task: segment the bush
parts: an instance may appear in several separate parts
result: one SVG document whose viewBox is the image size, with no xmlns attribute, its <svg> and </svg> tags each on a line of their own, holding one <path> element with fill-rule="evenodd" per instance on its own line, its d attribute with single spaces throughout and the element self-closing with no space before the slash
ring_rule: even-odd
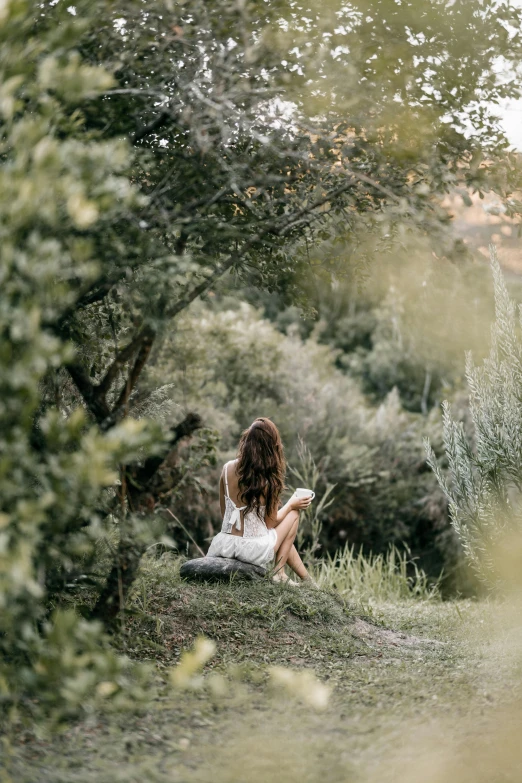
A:
<svg viewBox="0 0 522 783">
<path fill-rule="evenodd" d="M 304 338 L 314 329 L 318 342 L 329 345 L 336 353 L 336 366 L 358 381 L 364 394 L 374 403 L 382 402 L 393 388 L 397 387 L 403 408 L 427 415 L 450 391 L 464 387 L 462 354 L 471 347 L 478 358 L 482 357 L 487 344 L 489 314 L 493 312 L 493 303 L 485 266 L 465 258 L 456 263 L 433 258 L 420 237 L 409 236 L 405 248 L 394 247 L 385 255 L 373 260 L 372 274 L 362 281 L 348 275 L 330 284 L 323 281 L 310 291 L 310 301 L 316 312 L 316 321 L 305 319 L 291 307 L 285 307 L 279 301 L 280 311 L 275 311 L 275 301 L 264 302 L 264 313 L 285 333 L 297 328 Z"/>
<path fill-rule="evenodd" d="M 95 141 L 82 135 L 77 103 L 112 85 L 112 76 L 101 69 L 83 66 L 73 48 L 85 27 L 83 2 L 76 4 L 77 17 L 61 4 L 35 22 L 33 6 L 21 0 L 3 5 L 0 14 L 1 72 L 0 129 L 3 151 L 0 168 L 0 224 L 2 235 L 0 319 L 0 465 L 0 714 L 9 716 L 21 703 L 33 712 L 52 710 L 56 718 L 101 699 L 116 699 L 129 684 L 122 672 L 130 667 L 104 647 L 100 624 L 89 624 L 72 612 L 52 611 L 67 584 L 92 569 L 96 541 L 108 534 L 108 519 L 98 511 L 103 489 L 117 481 L 116 464 L 151 443 L 142 423 L 128 420 L 104 434 L 91 424 L 83 408 L 76 405 L 67 416 L 55 407 L 46 409 L 45 394 L 58 369 L 73 359 L 70 343 L 58 337 L 54 328 L 98 273 L 92 244 L 85 232 L 101 219 L 114 220 L 133 205 L 136 193 L 124 173 L 128 157 L 124 143 Z"/>
<path fill-rule="evenodd" d="M 443 441 L 449 476 L 445 475 L 430 443 L 426 442 L 428 460 L 449 502 L 451 521 L 461 541 L 466 556 L 481 580 L 494 584 L 500 580 L 493 558 L 493 552 L 505 533 L 522 533 L 522 345 L 520 317 L 515 303 L 509 295 L 495 252 L 492 247 L 491 258 L 495 298 L 495 320 L 492 328 L 490 353 L 479 366 L 474 364 L 471 354 L 467 355 L 466 376 L 470 398 L 470 408 L 473 425 L 473 437 L 469 435 L 462 421 L 452 418 L 449 402 L 443 404 Z"/>
</svg>

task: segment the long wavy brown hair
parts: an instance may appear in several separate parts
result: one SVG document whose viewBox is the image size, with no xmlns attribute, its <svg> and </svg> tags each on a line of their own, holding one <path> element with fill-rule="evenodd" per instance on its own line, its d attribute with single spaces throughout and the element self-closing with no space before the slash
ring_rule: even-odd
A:
<svg viewBox="0 0 522 783">
<path fill-rule="evenodd" d="M 271 515 L 277 508 L 279 499 L 284 488 L 284 479 L 286 471 L 286 464 L 283 446 L 279 432 L 275 424 L 267 418 L 259 417 L 242 433 L 238 450 L 238 459 L 236 470 L 241 501 L 247 506 L 246 512 L 253 510 L 258 513 L 261 505 L 261 499 L 264 495 L 267 515 Z"/>
</svg>

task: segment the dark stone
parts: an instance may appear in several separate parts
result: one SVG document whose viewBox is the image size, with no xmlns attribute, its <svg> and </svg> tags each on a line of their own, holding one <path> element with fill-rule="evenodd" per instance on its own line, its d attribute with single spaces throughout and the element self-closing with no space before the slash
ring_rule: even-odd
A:
<svg viewBox="0 0 522 783">
<path fill-rule="evenodd" d="M 180 572 L 180 576 L 186 579 L 199 580 L 220 580 L 233 578 L 248 579 L 252 580 L 261 578 L 265 576 L 266 570 L 262 567 L 247 563 L 234 559 L 218 557 L 204 557 L 185 562 L 181 567 Z"/>
</svg>

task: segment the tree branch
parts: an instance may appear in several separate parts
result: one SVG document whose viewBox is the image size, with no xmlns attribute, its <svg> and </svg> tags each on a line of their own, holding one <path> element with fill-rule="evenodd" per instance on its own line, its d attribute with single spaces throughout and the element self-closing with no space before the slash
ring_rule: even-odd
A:
<svg viewBox="0 0 522 783">
<path fill-rule="evenodd" d="M 65 366 L 84 401 L 88 409 L 98 424 L 101 424 L 110 414 L 110 409 L 104 397 L 100 398 L 97 394 L 97 387 L 93 385 L 85 370 L 79 365 L 75 363 L 71 363 Z"/>
<path fill-rule="evenodd" d="M 75 363 L 67 364 L 66 368 L 80 393 L 88 409 L 102 430 L 106 431 L 117 423 L 126 405 L 130 394 L 148 358 L 156 333 L 149 325 L 143 327 L 127 346 L 120 351 L 99 385 L 94 385 L 83 368 Z M 138 354 L 134 365 L 113 409 L 109 407 L 106 396 L 119 371 L 127 361 L 133 357 L 137 350 Z"/>
<path fill-rule="evenodd" d="M 244 244 L 239 250 L 231 254 L 212 274 L 177 301 L 173 307 L 167 310 L 165 314 L 167 318 L 173 318 L 192 303 L 196 298 L 206 291 L 250 250 L 254 247 L 266 236 L 270 234 L 281 236 L 297 221 L 305 215 L 313 213 L 316 209 L 344 192 L 353 186 L 353 182 L 346 182 L 341 186 L 325 194 L 306 207 L 288 216 L 280 223 L 273 221 L 267 224 Z"/>
<path fill-rule="evenodd" d="M 142 343 L 136 358 L 135 362 L 126 382 L 121 391 L 117 401 L 109 416 L 101 425 L 102 430 L 105 431 L 114 425 L 122 416 L 127 406 L 129 397 L 148 359 L 156 335 L 155 331 L 148 327 L 147 332 L 142 338 Z"/>
<path fill-rule="evenodd" d="M 195 413 L 188 413 L 183 420 L 171 429 L 171 435 L 167 442 L 161 454 L 151 456 L 145 461 L 144 465 L 135 471 L 133 477 L 133 481 L 141 488 L 145 489 L 147 485 L 160 467 L 181 439 L 191 436 L 196 430 L 201 428 L 203 424 L 201 417 Z"/>
<path fill-rule="evenodd" d="M 83 308 L 100 301 L 106 298 L 107 295 L 118 280 L 118 278 L 111 280 L 107 280 L 97 286 L 99 287 L 93 286 L 75 302 L 75 309 Z"/>
<path fill-rule="evenodd" d="M 104 377 L 100 383 L 96 388 L 99 395 L 105 397 L 111 386 L 121 369 L 146 342 L 154 338 L 155 333 L 150 326 L 146 325 L 140 331 L 124 348 L 119 351 L 115 359 L 108 369 Z"/>
<path fill-rule="evenodd" d="M 100 426 L 104 431 L 113 426 L 119 419 L 128 402 L 129 397 L 148 359 L 156 333 L 150 326 L 146 326 L 119 352 L 99 385 L 93 385 L 85 372 L 80 366 L 73 364 L 67 368 L 86 404 Z M 399 198 L 370 178 L 355 172 L 350 172 L 346 180 L 341 186 L 328 191 L 311 203 L 289 215 L 285 215 L 283 220 L 269 221 L 263 226 L 237 250 L 218 266 L 212 274 L 188 291 L 169 309 L 165 311 L 165 318 L 174 318 L 204 292 L 210 289 L 212 285 L 268 235 L 282 236 L 289 231 L 300 225 L 320 207 L 353 187 L 353 180 L 358 178 L 396 200 Z M 113 409 L 110 409 L 106 401 L 106 396 L 121 369 L 138 352 L 134 365 Z M 107 280 L 98 289 L 87 292 L 82 298 L 84 305 L 103 297 L 101 292 L 112 284 Z M 168 112 L 163 112 L 154 120 L 156 128 L 169 117 Z"/>
<path fill-rule="evenodd" d="M 49 329 L 62 338 L 66 330 L 68 339 L 69 335 L 66 323 L 69 317 L 74 314 L 77 310 L 104 299 L 115 284 L 123 274 L 110 280 L 103 276 L 99 276 L 89 287 L 80 294 L 77 299 L 62 312 L 57 321 L 45 322 L 43 326 Z"/>
<path fill-rule="evenodd" d="M 171 116 L 170 112 L 166 111 L 161 111 L 154 119 L 134 134 L 131 138 L 131 143 L 134 145 L 150 134 L 162 127 Z"/>
</svg>

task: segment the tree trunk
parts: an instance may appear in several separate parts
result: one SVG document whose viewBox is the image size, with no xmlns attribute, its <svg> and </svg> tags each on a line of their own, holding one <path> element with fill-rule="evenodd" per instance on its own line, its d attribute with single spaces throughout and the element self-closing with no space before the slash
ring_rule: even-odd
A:
<svg viewBox="0 0 522 783">
<path fill-rule="evenodd" d="M 99 596 L 91 615 L 92 619 L 99 619 L 107 626 L 112 626 L 119 615 L 124 615 L 126 597 L 135 579 L 143 552 L 142 548 L 137 548 L 133 542 L 121 541 L 105 586 Z"/>
<path fill-rule="evenodd" d="M 127 466 L 123 471 L 122 489 L 132 513 L 147 515 L 152 513 L 159 497 L 171 491 L 179 480 L 179 473 L 173 463 L 177 444 L 183 439 L 189 437 L 202 426 L 202 421 L 198 414 L 189 413 L 179 424 L 172 428 L 170 437 L 163 454 L 149 457 L 144 464 Z M 107 627 L 113 625 L 118 616 L 124 617 L 126 598 L 137 574 L 142 556 L 147 548 L 147 542 L 138 543 L 126 537 L 122 527 L 121 539 L 106 583 L 98 598 L 95 606 L 91 614 L 92 618 L 101 620 Z M 163 470 L 162 465 L 169 463 L 168 470 Z"/>
</svg>

